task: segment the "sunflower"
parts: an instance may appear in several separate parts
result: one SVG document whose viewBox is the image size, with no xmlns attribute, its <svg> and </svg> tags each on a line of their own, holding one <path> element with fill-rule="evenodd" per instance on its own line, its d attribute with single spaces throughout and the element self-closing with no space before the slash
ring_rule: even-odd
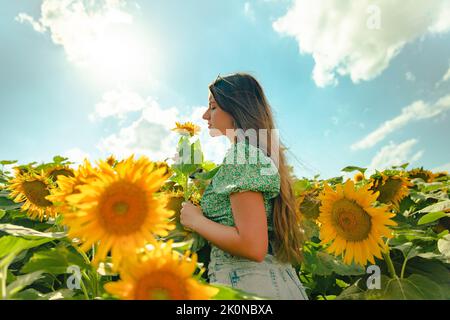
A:
<svg viewBox="0 0 450 320">
<path fill-rule="evenodd" d="M 112 167 L 114 167 L 117 161 L 115 157 L 113 156 L 115 155 L 110 155 L 106 160 L 107 163 Z"/>
<path fill-rule="evenodd" d="M 436 179 L 448 176 L 448 172 L 446 171 L 440 171 L 442 172 L 437 172 L 434 174 Z"/>
<path fill-rule="evenodd" d="M 57 213 L 52 202 L 46 199 L 46 196 L 50 195 L 51 183 L 50 179 L 49 179 L 42 170 L 40 174 L 33 172 L 17 171 L 16 172 L 15 178 L 10 180 L 7 189 L 11 191 L 10 197 L 17 203 L 24 202 L 21 208 L 21 211 L 27 211 L 27 214 L 30 218 L 42 220 L 55 217 Z"/>
<path fill-rule="evenodd" d="M 138 259 L 127 263 L 120 274 L 121 280 L 117 282 L 112 282 L 105 284 L 106 291 L 122 299 L 129 300 L 203 300 L 210 299 L 218 293 L 219 289 L 201 283 L 194 277 L 194 273 L 197 267 L 197 256 L 194 252 L 191 257 L 188 250 L 184 255 L 172 250 L 172 241 L 165 244 L 156 244 L 154 249 L 145 253 Z"/>
<path fill-rule="evenodd" d="M 74 170 L 69 167 L 65 165 L 56 165 L 46 170 L 46 174 L 53 182 L 57 182 L 58 176 L 73 177 L 74 177 Z"/>
<path fill-rule="evenodd" d="M 176 122 L 176 128 L 173 128 L 172 130 L 179 133 L 183 135 L 188 135 L 192 137 L 192 136 L 196 135 L 200 131 L 200 127 L 196 125 L 191 122 L 187 122 L 183 123 Z"/>
<path fill-rule="evenodd" d="M 320 201 L 317 197 L 319 193 L 319 189 L 312 189 L 301 194 L 296 200 L 298 212 L 309 219 L 313 219 L 314 220 L 318 218 L 320 213 Z"/>
<path fill-rule="evenodd" d="M 78 186 L 82 185 L 86 183 L 90 180 L 95 179 L 96 175 L 97 169 L 92 167 L 91 163 L 86 159 L 85 159 L 82 165 L 81 164 L 78 168 L 74 173 L 74 176 L 59 175 L 56 182 L 58 187 L 51 190 L 51 195 L 47 196 L 46 199 L 53 202 L 57 206 L 60 212 L 67 212 L 71 210 L 71 206 L 66 202 L 66 197 L 70 195 L 79 193 Z"/>
<path fill-rule="evenodd" d="M 424 182 L 429 183 L 434 181 L 435 177 L 435 176 L 432 172 L 428 170 L 424 170 L 423 167 L 421 168 L 416 168 L 409 171 L 408 172 L 409 177 L 410 179 L 421 178 Z"/>
<path fill-rule="evenodd" d="M 327 251 L 336 255 L 344 254 L 344 263 L 349 264 L 354 260 L 358 264 L 363 266 L 369 261 L 374 264 L 374 257 L 382 258 L 381 253 L 388 249 L 382 237 L 392 238 L 391 230 L 387 226 L 398 225 L 390 219 L 395 215 L 388 212 L 386 206 L 380 207 L 373 207 L 371 203 L 375 202 L 378 196 L 378 192 L 374 193 L 370 192 L 368 184 L 356 190 L 353 181 L 349 179 L 344 185 L 338 184 L 335 191 L 327 184 L 324 185 L 324 191 L 319 197 L 322 203 L 318 220 L 322 223 L 320 231 L 321 244 L 326 244 L 332 242 Z"/>
<path fill-rule="evenodd" d="M 355 174 L 354 178 L 353 178 L 355 182 L 359 182 L 365 179 L 365 177 L 363 173 L 361 172 L 359 172 Z"/>
<path fill-rule="evenodd" d="M 173 216 L 173 212 L 165 208 L 168 198 L 163 194 L 156 194 L 156 192 L 168 177 L 163 174 L 164 169 L 154 170 L 154 164 L 145 157 L 135 160 L 131 157 L 118 163 L 114 169 L 105 161 L 99 161 L 99 171 L 94 179 L 78 187 L 79 192 L 65 197 L 74 210 L 63 215 L 64 222 L 69 228 L 68 236 L 72 238 L 78 238 L 83 242 L 81 249 L 86 251 L 100 241 L 93 263 L 95 266 L 104 259 L 111 249 L 112 261 L 115 269 L 119 268 L 124 257 L 134 252 L 138 248 L 155 241 L 155 236 L 165 236 L 176 226 L 168 220 Z"/>
<path fill-rule="evenodd" d="M 373 180 L 370 184 L 370 189 L 374 192 L 379 192 L 378 201 L 382 203 L 388 204 L 392 203 L 397 209 L 401 200 L 409 194 L 409 190 L 408 187 L 412 187 L 413 185 L 408 179 L 403 177 L 399 175 L 391 176 L 386 175 L 382 173 L 380 178 L 373 179 Z"/>
</svg>

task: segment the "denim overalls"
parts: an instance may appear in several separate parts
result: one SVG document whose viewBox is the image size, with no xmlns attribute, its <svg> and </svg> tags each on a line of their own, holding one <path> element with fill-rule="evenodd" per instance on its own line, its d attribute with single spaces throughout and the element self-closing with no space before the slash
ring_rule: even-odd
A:
<svg viewBox="0 0 450 320">
<path fill-rule="evenodd" d="M 278 262 L 273 255 L 269 253 L 262 262 L 257 262 L 247 259 L 234 256 L 212 245 L 211 248 L 211 259 L 208 268 L 208 275 L 210 280 L 210 284 L 223 284 L 264 298 L 280 300 L 308 300 L 305 290 L 299 279 L 295 269 L 290 264 Z"/>
</svg>

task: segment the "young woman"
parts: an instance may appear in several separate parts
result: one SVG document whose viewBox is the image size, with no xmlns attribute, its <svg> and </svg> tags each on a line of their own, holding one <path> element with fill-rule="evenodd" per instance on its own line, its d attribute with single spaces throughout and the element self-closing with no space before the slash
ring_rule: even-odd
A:
<svg viewBox="0 0 450 320">
<path fill-rule="evenodd" d="M 204 120 L 208 121 L 211 136 L 226 135 L 232 143 L 223 163 L 204 192 L 200 208 L 186 201 L 181 211 L 181 223 L 204 237 L 211 245 L 211 260 L 208 266 L 208 275 L 211 283 L 219 283 L 272 299 L 308 299 L 304 289 L 293 266 L 300 264 L 302 257 L 302 231 L 296 211 L 291 179 L 282 149 L 276 139 L 272 113 L 262 88 L 255 78 L 248 74 L 239 73 L 223 77 L 218 77 L 209 87 L 209 106 L 203 116 Z"/>
</svg>

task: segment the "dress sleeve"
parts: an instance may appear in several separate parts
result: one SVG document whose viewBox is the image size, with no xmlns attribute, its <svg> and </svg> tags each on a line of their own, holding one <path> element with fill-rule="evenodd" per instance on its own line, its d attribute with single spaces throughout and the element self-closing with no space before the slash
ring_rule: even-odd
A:
<svg viewBox="0 0 450 320">
<path fill-rule="evenodd" d="M 228 195 L 237 192 L 249 191 L 262 192 L 265 197 L 269 199 L 274 198 L 280 193 L 280 177 L 278 171 L 269 165 L 251 164 L 245 163 L 247 164 L 224 164 L 219 171 L 215 180 L 214 191 L 220 194 L 226 194 Z"/>
</svg>

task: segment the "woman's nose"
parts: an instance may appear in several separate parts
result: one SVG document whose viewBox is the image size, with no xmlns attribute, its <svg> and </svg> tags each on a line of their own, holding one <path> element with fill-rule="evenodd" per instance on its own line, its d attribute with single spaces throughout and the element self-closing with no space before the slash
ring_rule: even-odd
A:
<svg viewBox="0 0 450 320">
<path fill-rule="evenodd" d="M 205 120 L 208 120 L 209 118 L 209 114 L 208 110 L 203 114 L 202 118 Z"/>
</svg>

